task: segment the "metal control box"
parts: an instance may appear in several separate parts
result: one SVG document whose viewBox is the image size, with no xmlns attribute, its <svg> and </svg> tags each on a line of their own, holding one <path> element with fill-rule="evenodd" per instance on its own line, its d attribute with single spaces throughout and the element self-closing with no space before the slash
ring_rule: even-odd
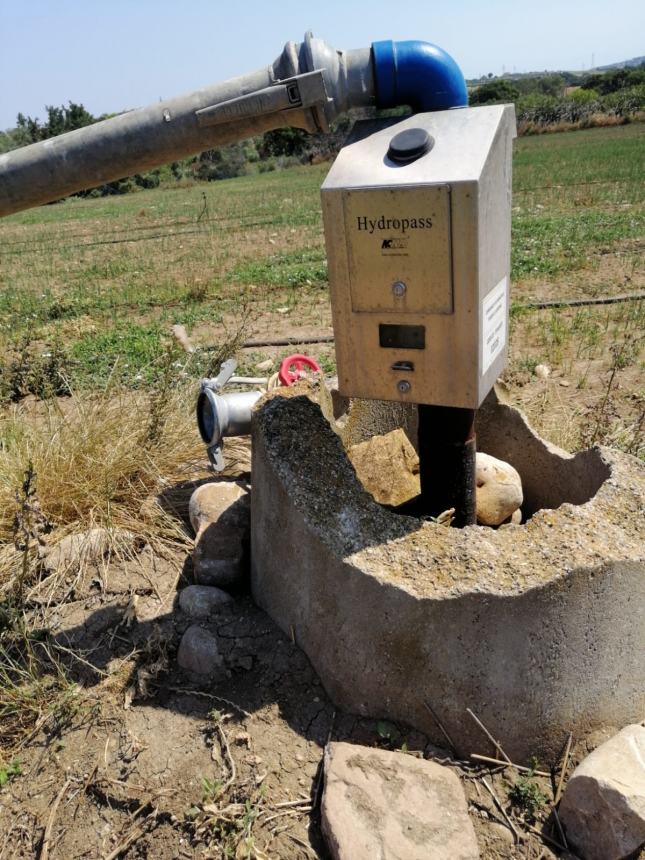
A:
<svg viewBox="0 0 645 860">
<path fill-rule="evenodd" d="M 321 189 L 340 391 L 347 396 L 477 409 L 505 365 L 507 352 L 510 245 L 512 141 L 516 133 L 513 105 L 502 105 L 417 114 L 402 120 L 358 122 L 347 145 L 341 150 Z"/>
</svg>

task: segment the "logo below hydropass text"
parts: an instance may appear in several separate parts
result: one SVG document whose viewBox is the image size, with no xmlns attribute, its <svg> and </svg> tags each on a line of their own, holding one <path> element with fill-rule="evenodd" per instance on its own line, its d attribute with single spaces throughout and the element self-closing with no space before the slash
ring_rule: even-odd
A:
<svg viewBox="0 0 645 860">
<path fill-rule="evenodd" d="M 391 238 L 383 239 L 381 245 L 381 250 L 394 250 L 407 249 L 408 245 L 408 239 L 401 237 L 399 238 Z"/>
<path fill-rule="evenodd" d="M 429 229 L 433 226 L 431 217 L 408 218 L 387 218 L 383 215 L 376 219 L 372 219 L 365 216 L 357 216 L 357 227 L 359 231 L 365 231 L 372 235 L 376 231 L 400 231 L 405 234 L 408 230 L 423 229 Z"/>
</svg>

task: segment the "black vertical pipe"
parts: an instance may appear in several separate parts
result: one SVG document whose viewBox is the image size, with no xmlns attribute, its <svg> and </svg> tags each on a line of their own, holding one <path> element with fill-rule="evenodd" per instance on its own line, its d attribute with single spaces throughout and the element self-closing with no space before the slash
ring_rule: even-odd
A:
<svg viewBox="0 0 645 860">
<path fill-rule="evenodd" d="M 419 416 L 419 448 L 421 495 L 418 501 L 418 510 L 421 515 L 436 516 L 451 508 L 455 509 L 453 526 L 460 527 L 476 524 L 476 447 L 475 424 L 476 410 L 420 404 L 418 408 Z"/>
</svg>

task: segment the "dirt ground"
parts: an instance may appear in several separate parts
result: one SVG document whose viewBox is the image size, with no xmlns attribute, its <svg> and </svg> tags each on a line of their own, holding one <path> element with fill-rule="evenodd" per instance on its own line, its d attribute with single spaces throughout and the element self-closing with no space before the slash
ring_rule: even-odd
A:
<svg viewBox="0 0 645 860">
<path fill-rule="evenodd" d="M 69 670 L 77 685 L 68 719 L 51 732 L 46 722 L 18 751 L 22 774 L 8 783 L 0 793 L 1 858 L 250 858 L 328 858 L 320 828 L 321 762 L 325 744 L 331 739 L 406 751 L 454 767 L 463 780 L 483 859 L 556 857 L 542 838 L 513 817 L 519 843 L 483 779 L 509 813 L 508 792 L 517 773 L 458 761 L 427 737 L 400 724 L 359 718 L 335 709 L 305 655 L 243 591 L 201 625 L 216 635 L 223 662 L 217 674 L 206 682 L 179 669 L 175 657 L 181 634 L 192 622 L 177 606 L 177 591 L 192 581 L 191 558 L 185 551 L 160 557 L 143 545 L 132 558 L 99 562 L 58 582 L 57 592 L 42 596 L 42 613 L 51 637 L 69 652 Z M 173 488 L 173 501 L 183 512 L 196 481 Z M 535 778 L 546 797 L 551 797 L 560 771 L 554 766 L 553 779 Z M 539 831 L 550 810 L 546 806 L 533 826 Z M 482 734 L 481 754 L 495 752 Z M 587 750 L 575 748 L 572 763 Z"/>
</svg>

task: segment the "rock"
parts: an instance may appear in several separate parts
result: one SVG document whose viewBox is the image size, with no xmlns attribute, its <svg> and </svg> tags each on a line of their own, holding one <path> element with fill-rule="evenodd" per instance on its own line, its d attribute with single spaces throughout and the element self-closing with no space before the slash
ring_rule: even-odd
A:
<svg viewBox="0 0 645 860">
<path fill-rule="evenodd" d="M 202 585 L 215 586 L 222 588 L 228 588 L 240 585 L 244 577 L 244 543 L 243 532 L 236 528 L 216 523 L 205 527 L 199 534 L 193 554 L 193 564 L 195 580 Z"/>
<path fill-rule="evenodd" d="M 546 379 L 551 375 L 551 370 L 548 366 L 543 364 L 539 364 L 534 368 L 534 372 L 537 377 L 541 379 Z"/>
<path fill-rule="evenodd" d="M 515 845 L 515 838 L 511 830 L 506 826 L 490 820 L 487 825 L 486 832 L 499 842 L 506 843 L 509 847 Z"/>
<path fill-rule="evenodd" d="M 584 860 L 619 860 L 629 857 L 645 844 L 645 728 L 640 725 L 629 725 L 595 750 L 577 767 L 569 780 L 559 808 L 559 815 L 567 837 Z"/>
<path fill-rule="evenodd" d="M 239 483 L 228 481 L 218 481 L 204 484 L 198 487 L 192 494 L 189 504 L 189 516 L 191 524 L 197 536 L 208 526 L 218 523 L 248 531 L 250 517 L 249 508 L 249 495 L 247 490 Z"/>
<path fill-rule="evenodd" d="M 187 629 L 182 638 L 178 651 L 177 660 L 180 667 L 188 671 L 203 675 L 211 675 L 223 665 L 223 660 L 219 652 L 217 641 L 213 635 L 197 625 L 192 625 Z"/>
<path fill-rule="evenodd" d="M 417 496 L 420 491 L 418 455 L 402 429 L 396 429 L 384 435 L 375 436 L 368 440 L 351 446 L 348 451 L 348 456 L 362 484 L 378 503 L 396 507 Z M 523 500 L 520 476 L 514 468 L 503 461 L 478 451 L 477 456 L 477 519 L 480 524 L 495 526 L 507 521 L 517 524 L 521 521 L 521 514 L 518 510 Z"/>
<path fill-rule="evenodd" d="M 90 563 L 99 561 L 110 551 L 116 549 L 131 549 L 136 535 L 123 529 L 109 529 L 101 527 L 96 527 L 85 532 L 68 535 L 50 548 L 45 551 L 43 563 L 47 571 L 51 573 L 66 569 L 76 569 L 83 563 Z"/>
<path fill-rule="evenodd" d="M 179 604 L 182 611 L 194 618 L 208 618 L 215 610 L 234 601 L 231 595 L 219 588 L 202 585 L 189 585 L 179 592 Z"/>
<path fill-rule="evenodd" d="M 458 777 L 448 768 L 401 753 L 391 752 L 343 743 L 330 743 L 325 750 L 325 784 L 322 802 L 322 828 L 332 857 L 336 860 L 429 860 L 473 860 L 480 857 L 473 827 L 468 815 L 466 799 Z"/>
<path fill-rule="evenodd" d="M 477 519 L 480 524 L 492 526 L 498 526 L 513 515 L 521 505 L 523 501 L 522 485 L 519 474 L 510 464 L 484 453 L 478 452 L 476 456 L 476 481 L 477 485 L 476 496 Z"/>
<path fill-rule="evenodd" d="M 273 359 L 270 358 L 263 361 L 257 363 L 255 366 L 257 370 L 264 373 L 273 369 L 274 363 Z"/>
<path fill-rule="evenodd" d="M 143 501 L 139 509 L 139 515 L 145 522 L 156 522 L 163 514 L 163 509 L 159 502 L 159 497 L 156 495 L 149 495 Z"/>
<path fill-rule="evenodd" d="M 240 585 L 244 572 L 243 560 L 245 542 L 248 535 L 250 521 L 249 492 L 237 482 L 219 481 L 201 485 L 192 495 L 189 505 L 189 516 L 196 535 L 196 543 L 193 555 L 193 561 L 195 578 L 199 584 L 226 588 Z"/>
<path fill-rule="evenodd" d="M 400 505 L 419 494 L 420 489 L 418 456 L 403 430 L 399 428 L 384 435 L 378 435 L 350 447 L 348 451 L 349 458 L 362 484 L 378 503 L 394 506 Z"/>
</svg>

